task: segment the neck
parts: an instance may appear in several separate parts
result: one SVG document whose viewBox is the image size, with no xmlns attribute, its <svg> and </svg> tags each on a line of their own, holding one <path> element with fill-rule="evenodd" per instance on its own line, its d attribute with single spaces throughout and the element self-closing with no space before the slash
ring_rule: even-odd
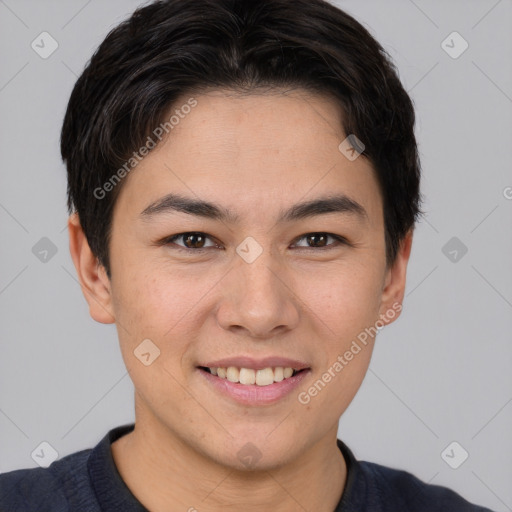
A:
<svg viewBox="0 0 512 512">
<path fill-rule="evenodd" d="M 327 435 L 296 459 L 285 465 L 271 469 L 242 471 L 222 465 L 184 443 L 166 428 L 152 428 L 138 421 L 133 432 L 124 436 L 112 444 L 112 453 L 119 473 L 134 496 L 151 512 L 170 512 L 237 511 L 242 508 L 247 512 L 270 510 L 277 512 L 288 512 L 300 510 L 314 510 L 318 512 L 332 512 L 340 500 L 346 481 L 346 463 L 336 443 L 337 425 Z"/>
</svg>

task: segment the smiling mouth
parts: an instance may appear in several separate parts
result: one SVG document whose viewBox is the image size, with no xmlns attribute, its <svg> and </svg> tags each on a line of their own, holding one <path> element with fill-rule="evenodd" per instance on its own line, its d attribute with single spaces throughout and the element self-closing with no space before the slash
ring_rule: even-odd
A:
<svg viewBox="0 0 512 512">
<path fill-rule="evenodd" d="M 271 367 L 255 370 L 250 368 L 228 367 L 207 367 L 199 366 L 198 368 L 203 371 L 217 377 L 231 382 L 249 386 L 253 385 L 258 386 L 266 386 L 286 380 L 298 374 L 309 370 L 309 368 L 300 369 L 296 369 L 289 367 Z"/>
</svg>

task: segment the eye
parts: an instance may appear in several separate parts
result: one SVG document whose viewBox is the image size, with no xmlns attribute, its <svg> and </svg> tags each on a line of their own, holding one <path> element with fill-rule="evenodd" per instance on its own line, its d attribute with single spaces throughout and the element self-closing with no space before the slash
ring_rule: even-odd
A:
<svg viewBox="0 0 512 512">
<path fill-rule="evenodd" d="M 212 245 L 208 246 L 205 245 L 206 240 L 211 240 L 213 239 L 204 233 L 198 232 L 187 232 L 174 235 L 165 239 L 163 242 L 165 245 L 170 244 L 178 245 L 178 250 L 192 250 L 196 252 L 206 249 L 209 247 L 217 247 L 217 244 L 213 243 Z M 182 246 L 175 243 L 178 239 L 179 240 L 183 241 L 184 245 Z"/>
<path fill-rule="evenodd" d="M 219 245 L 213 241 L 213 238 L 206 234 L 201 232 L 186 232 L 170 236 L 164 239 L 159 243 L 162 245 L 174 245 L 177 250 L 189 252 L 200 252 L 213 247 L 219 248 Z M 333 249 L 341 245 L 351 245 L 344 237 L 330 233 L 320 232 L 312 232 L 301 236 L 295 240 L 300 241 L 304 240 L 307 245 L 301 245 L 296 242 L 294 246 L 304 249 Z M 333 239 L 335 243 L 327 243 L 329 238 Z M 208 240 L 212 241 L 210 245 L 205 245 Z M 175 242 L 182 241 L 183 245 Z"/>
<path fill-rule="evenodd" d="M 348 241 L 344 237 L 330 233 L 320 232 L 313 232 L 301 236 L 298 240 L 305 240 L 307 245 L 298 246 L 303 248 L 310 249 L 324 249 L 322 248 L 330 249 L 335 248 L 341 245 L 349 245 Z M 336 243 L 327 244 L 327 241 L 329 238 L 334 239 Z"/>
</svg>

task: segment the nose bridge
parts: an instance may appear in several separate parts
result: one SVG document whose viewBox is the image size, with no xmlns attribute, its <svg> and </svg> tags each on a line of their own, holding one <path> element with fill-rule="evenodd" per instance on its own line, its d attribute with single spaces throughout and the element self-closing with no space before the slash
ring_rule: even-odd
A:
<svg viewBox="0 0 512 512">
<path fill-rule="evenodd" d="M 254 337 L 264 337 L 269 335 L 277 328 L 293 328 L 298 321 L 299 316 L 291 287 L 284 284 L 285 274 L 279 266 L 279 262 L 274 258 L 270 249 L 263 250 L 254 258 L 254 248 L 249 240 L 247 247 L 242 243 L 236 252 L 246 249 L 246 253 L 242 253 L 240 259 L 233 264 L 237 267 L 230 274 L 226 284 L 229 288 L 225 294 L 221 306 L 217 312 L 220 325 L 225 329 L 244 328 Z M 252 258 L 244 258 L 244 254 L 250 254 L 252 250 Z"/>
<path fill-rule="evenodd" d="M 280 281 L 276 276 L 277 264 L 272 260 L 272 256 L 268 250 L 256 260 L 250 264 L 244 263 L 240 265 L 238 271 L 239 279 L 241 279 L 245 293 L 243 294 L 245 299 L 258 305 L 267 304 L 271 307 L 271 303 L 279 300 L 278 295 L 281 295 L 283 291 L 279 285 Z M 273 266 L 275 270 L 272 270 Z"/>
</svg>

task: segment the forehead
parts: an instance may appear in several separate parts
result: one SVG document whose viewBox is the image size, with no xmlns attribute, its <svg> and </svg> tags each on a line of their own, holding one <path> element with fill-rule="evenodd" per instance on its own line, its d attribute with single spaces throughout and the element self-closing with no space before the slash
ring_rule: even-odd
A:
<svg viewBox="0 0 512 512">
<path fill-rule="evenodd" d="M 168 136 L 130 173 L 118 200 L 120 207 L 138 208 L 140 213 L 147 205 L 172 192 L 222 204 L 236 212 L 243 208 L 248 216 L 270 209 L 277 210 L 286 205 L 323 196 L 334 191 L 343 193 L 365 203 L 378 215 L 380 211 L 380 197 L 373 169 L 369 161 L 362 156 L 351 162 L 339 149 L 339 145 L 346 137 L 342 123 L 343 110 L 334 99 L 300 90 L 247 94 L 220 90 L 194 95 L 195 107 L 180 111 L 180 106 L 188 104 L 191 96 L 184 96 L 174 103 L 168 117 L 176 113 L 175 123 Z"/>
</svg>

